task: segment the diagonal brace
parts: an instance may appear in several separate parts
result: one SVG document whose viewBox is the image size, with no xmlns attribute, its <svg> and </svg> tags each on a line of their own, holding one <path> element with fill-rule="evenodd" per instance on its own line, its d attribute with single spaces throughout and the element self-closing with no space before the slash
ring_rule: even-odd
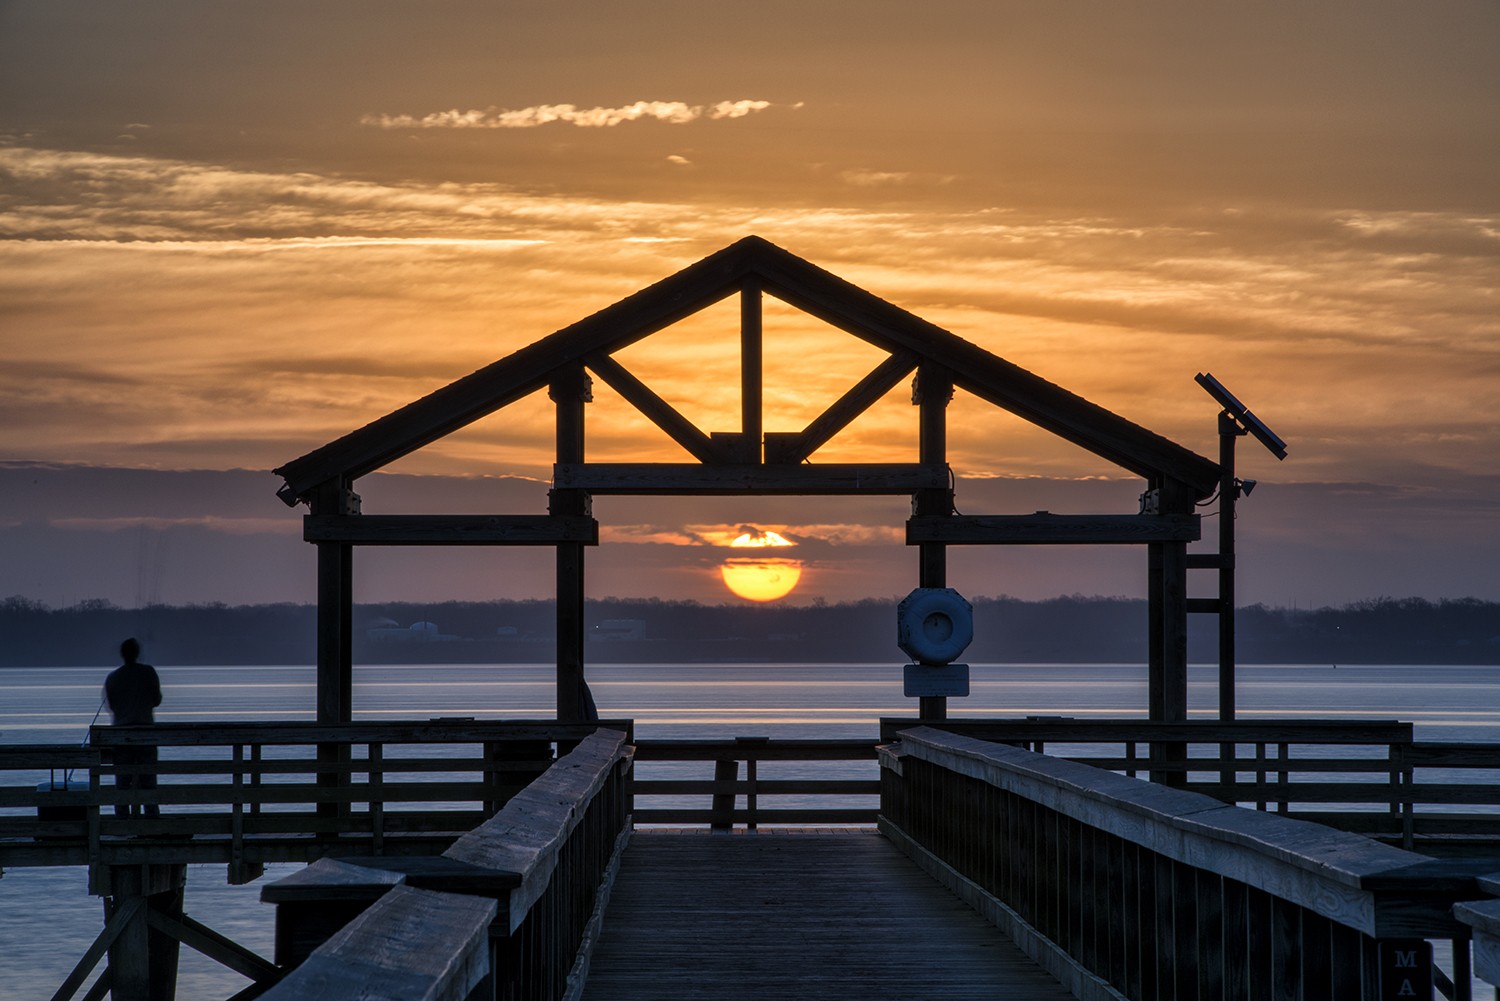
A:
<svg viewBox="0 0 1500 1001">
<path fill-rule="evenodd" d="M 147 919 L 149 926 L 183 943 L 225 966 L 253 980 L 259 981 L 279 979 L 283 972 L 273 964 L 255 953 L 186 915 L 177 920 L 153 910 L 148 912 Z"/>
<path fill-rule="evenodd" d="M 585 358 L 585 364 L 605 382 L 697 459 L 705 463 L 727 463 L 733 461 L 725 450 L 609 355 L 600 352 L 591 354 Z"/>
<path fill-rule="evenodd" d="M 113 914 L 103 930 L 53 996 L 52 1001 L 69 1001 L 115 940 L 146 903 L 143 897 L 131 897 Z"/>
<path fill-rule="evenodd" d="M 919 362 L 918 356 L 909 350 L 898 349 L 799 433 L 771 433 L 766 435 L 766 463 L 796 464 L 803 461 L 882 397 L 913 370 Z"/>
</svg>

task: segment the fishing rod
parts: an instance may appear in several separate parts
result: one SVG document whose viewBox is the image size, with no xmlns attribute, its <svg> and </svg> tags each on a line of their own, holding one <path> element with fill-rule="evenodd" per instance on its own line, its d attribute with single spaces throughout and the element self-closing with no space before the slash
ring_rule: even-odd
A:
<svg viewBox="0 0 1500 1001">
<path fill-rule="evenodd" d="M 92 720 L 86 729 L 84 737 L 79 747 L 87 748 L 91 737 L 92 726 L 96 723 L 104 708 L 107 702 L 107 697 L 101 697 L 101 702 Z M 71 773 L 73 769 L 65 769 L 64 786 L 65 790 L 68 790 L 71 779 Z"/>
</svg>

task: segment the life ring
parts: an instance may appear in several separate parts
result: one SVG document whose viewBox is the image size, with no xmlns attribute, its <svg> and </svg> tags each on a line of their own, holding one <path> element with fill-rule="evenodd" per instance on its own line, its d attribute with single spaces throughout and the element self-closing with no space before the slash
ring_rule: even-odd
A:
<svg viewBox="0 0 1500 1001">
<path fill-rule="evenodd" d="M 919 588 L 912 591 L 898 606 L 898 646 L 918 662 L 929 664 L 947 664 L 961 655 L 973 639 L 972 605 L 952 588 Z"/>
</svg>

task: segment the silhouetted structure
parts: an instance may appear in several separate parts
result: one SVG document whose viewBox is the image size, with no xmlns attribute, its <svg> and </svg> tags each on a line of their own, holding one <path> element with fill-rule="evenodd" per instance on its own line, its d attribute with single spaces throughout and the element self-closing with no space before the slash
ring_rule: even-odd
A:
<svg viewBox="0 0 1500 1001">
<path fill-rule="evenodd" d="M 914 503 L 906 540 L 920 549 L 919 587 L 946 587 L 946 546 L 958 544 L 1143 544 L 1148 547 L 1150 712 L 1154 720 L 1186 719 L 1186 614 L 1194 609 L 1232 616 L 1230 602 L 1187 599 L 1187 569 L 1196 566 L 1232 574 L 1232 557 L 1187 556 L 1186 544 L 1201 537 L 1195 503 L 1211 495 L 1226 476 L 1220 465 L 1048 382 L 757 237 L 747 237 L 681 272 L 275 470 L 286 482 L 278 494 L 287 504 L 308 503 L 304 538 L 318 546 L 318 714 L 326 723 L 350 720 L 353 548 L 360 545 L 552 545 L 557 551 L 558 719 L 584 719 L 584 549 L 599 539 L 590 501 L 595 494 L 665 494 L 710 496 L 911 494 Z M 548 514 L 533 516 L 414 516 L 362 514 L 353 483 L 362 476 L 545 387 L 556 406 L 556 466 Z M 1139 514 L 957 516 L 946 453 L 946 409 L 956 386 L 1146 478 Z M 734 431 L 704 433 L 622 366 L 613 353 L 735 293 L 741 302 L 741 427 Z M 762 295 L 769 294 L 889 353 L 889 357 L 799 433 L 765 433 L 762 426 Z M 804 460 L 913 371 L 913 403 L 920 408 L 919 457 L 916 463 L 808 464 Z M 593 372 L 697 459 L 696 463 L 588 463 L 585 456 L 584 415 Z M 946 716 L 944 699 L 923 699 L 923 718 Z M 1232 658 L 1225 673 L 1232 691 Z M 1231 505 L 1235 489 L 1220 494 Z"/>
</svg>

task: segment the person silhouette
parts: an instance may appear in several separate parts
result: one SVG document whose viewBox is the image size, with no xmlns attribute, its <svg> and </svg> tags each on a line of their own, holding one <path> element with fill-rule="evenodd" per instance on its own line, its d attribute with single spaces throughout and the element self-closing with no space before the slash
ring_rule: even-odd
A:
<svg viewBox="0 0 1500 1001">
<path fill-rule="evenodd" d="M 120 652 L 125 664 L 110 673 L 105 680 L 103 692 L 104 700 L 111 712 L 114 726 L 128 726 L 154 723 L 154 708 L 161 704 L 162 699 L 158 675 L 151 665 L 138 663 L 141 647 L 137 639 L 129 638 L 121 643 Z M 114 748 L 113 755 L 116 766 L 155 764 L 158 759 L 157 748 L 152 746 Z M 157 788 L 157 776 L 153 773 L 143 774 L 116 774 L 116 788 L 126 789 L 134 787 L 144 790 Z M 161 815 L 158 803 L 143 804 L 142 815 L 152 817 Z M 116 815 L 129 816 L 134 812 L 130 804 L 116 804 Z"/>
</svg>

